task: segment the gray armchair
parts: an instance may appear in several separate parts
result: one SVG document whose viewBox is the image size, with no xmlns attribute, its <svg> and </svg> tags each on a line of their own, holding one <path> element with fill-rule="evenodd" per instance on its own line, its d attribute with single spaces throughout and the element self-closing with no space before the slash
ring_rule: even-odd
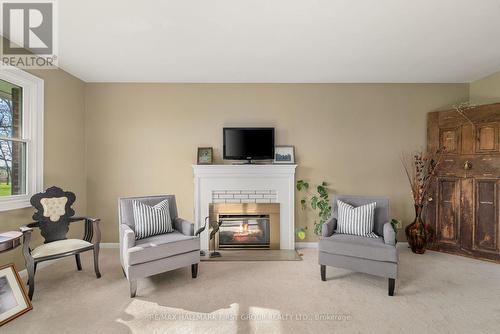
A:
<svg viewBox="0 0 500 334">
<path fill-rule="evenodd" d="M 398 262 L 398 256 L 395 244 L 395 233 L 390 223 L 389 199 L 385 198 L 346 196 L 335 196 L 332 208 L 332 218 L 322 226 L 322 237 L 319 243 L 319 262 L 322 281 L 326 281 L 326 266 L 338 267 L 388 278 L 388 295 L 393 296 L 397 276 Z M 335 233 L 337 221 L 337 199 L 356 207 L 373 202 L 377 203 L 374 220 L 374 231 L 380 238 L 373 238 L 351 235 Z"/>
<path fill-rule="evenodd" d="M 138 279 L 147 277 L 164 272 L 191 265 L 192 278 L 196 278 L 200 259 L 200 243 L 199 238 L 194 236 L 194 224 L 178 217 L 176 203 L 174 195 L 163 195 L 159 196 L 119 198 L 119 225 L 120 259 L 123 271 L 130 284 L 130 297 L 135 297 Z M 136 240 L 134 230 L 133 200 L 138 201 L 148 205 L 153 206 L 166 199 L 169 199 L 169 206 L 174 232 Z"/>
</svg>

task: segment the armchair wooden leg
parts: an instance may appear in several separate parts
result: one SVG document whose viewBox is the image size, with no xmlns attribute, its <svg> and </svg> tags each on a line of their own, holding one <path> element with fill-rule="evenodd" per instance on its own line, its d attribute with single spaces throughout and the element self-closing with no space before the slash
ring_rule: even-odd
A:
<svg viewBox="0 0 500 334">
<path fill-rule="evenodd" d="M 129 281 L 130 291 L 130 298 L 134 298 L 136 295 L 137 285 L 137 281 L 135 280 L 131 280 Z"/>
<path fill-rule="evenodd" d="M 75 258 L 77 267 L 77 270 L 80 271 L 82 270 L 81 260 L 80 258 L 80 254 L 75 254 Z"/>
<path fill-rule="evenodd" d="M 95 274 L 97 278 L 100 278 L 101 276 L 99 269 L 99 246 L 98 244 L 96 248 L 95 246 L 93 250 L 94 260 L 94 266 Z"/>
<path fill-rule="evenodd" d="M 35 261 L 34 266 L 34 272 L 33 276 L 37 275 L 36 274 L 37 268 L 37 264 Z M 26 283 L 28 286 L 29 284 L 29 278 Z"/>
<path fill-rule="evenodd" d="M 326 265 L 320 265 L 321 280 L 324 281 L 326 281 Z"/>
<path fill-rule="evenodd" d="M 28 274 L 28 281 L 29 289 L 28 296 L 31 301 L 34 293 L 35 279 L 36 263 L 31 255 L 31 251 L 29 247 L 30 242 L 31 238 L 31 228 L 20 228 L 23 233 L 23 247 L 22 249 L 26 267 Z"/>
<path fill-rule="evenodd" d="M 395 285 L 395 279 L 391 278 L 389 278 L 388 281 L 388 294 L 389 296 L 393 296 L 394 295 Z"/>
<path fill-rule="evenodd" d="M 35 280 L 34 281 L 35 273 L 35 266 L 36 264 L 32 261 L 28 261 L 30 262 L 26 262 L 26 264 L 28 275 L 28 280 L 29 290 L 28 295 L 30 300 L 32 300 L 33 294 L 34 294 Z"/>
<path fill-rule="evenodd" d="M 198 269 L 198 264 L 192 264 L 191 267 L 192 277 L 193 279 L 197 277 Z"/>
</svg>

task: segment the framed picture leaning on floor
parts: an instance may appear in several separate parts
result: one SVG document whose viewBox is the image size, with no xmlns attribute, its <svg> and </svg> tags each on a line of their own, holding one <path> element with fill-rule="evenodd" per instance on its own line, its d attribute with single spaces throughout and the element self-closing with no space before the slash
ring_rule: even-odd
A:
<svg viewBox="0 0 500 334">
<path fill-rule="evenodd" d="M 19 275 L 14 264 L 7 264 L 9 265 L 0 266 L 0 326 L 16 318 L 32 309 L 32 305 L 27 295 L 24 284 Z"/>
</svg>

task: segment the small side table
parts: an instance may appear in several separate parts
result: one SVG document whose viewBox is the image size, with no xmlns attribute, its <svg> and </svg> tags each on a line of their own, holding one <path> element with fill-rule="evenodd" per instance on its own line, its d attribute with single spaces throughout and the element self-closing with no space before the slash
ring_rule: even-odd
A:
<svg viewBox="0 0 500 334">
<path fill-rule="evenodd" d="M 0 253 L 6 252 L 13 249 L 17 248 L 21 243 L 21 239 L 23 235 L 23 233 L 19 231 L 10 231 L 6 232 L 0 233 Z"/>
</svg>

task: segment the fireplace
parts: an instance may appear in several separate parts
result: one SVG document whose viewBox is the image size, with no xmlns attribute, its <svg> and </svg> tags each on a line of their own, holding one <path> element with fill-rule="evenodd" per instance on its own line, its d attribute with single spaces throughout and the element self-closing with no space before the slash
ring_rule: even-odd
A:
<svg viewBox="0 0 500 334">
<path fill-rule="evenodd" d="M 270 249 L 270 215 L 226 215 L 219 215 L 219 220 L 221 223 L 216 240 L 217 245 L 219 249 L 238 248 L 259 248 Z"/>
<path fill-rule="evenodd" d="M 209 208 L 210 220 L 220 222 L 219 231 L 211 242 L 211 249 L 222 249 L 226 250 L 239 249 L 280 249 L 280 204 L 276 203 L 212 203 Z"/>
</svg>

